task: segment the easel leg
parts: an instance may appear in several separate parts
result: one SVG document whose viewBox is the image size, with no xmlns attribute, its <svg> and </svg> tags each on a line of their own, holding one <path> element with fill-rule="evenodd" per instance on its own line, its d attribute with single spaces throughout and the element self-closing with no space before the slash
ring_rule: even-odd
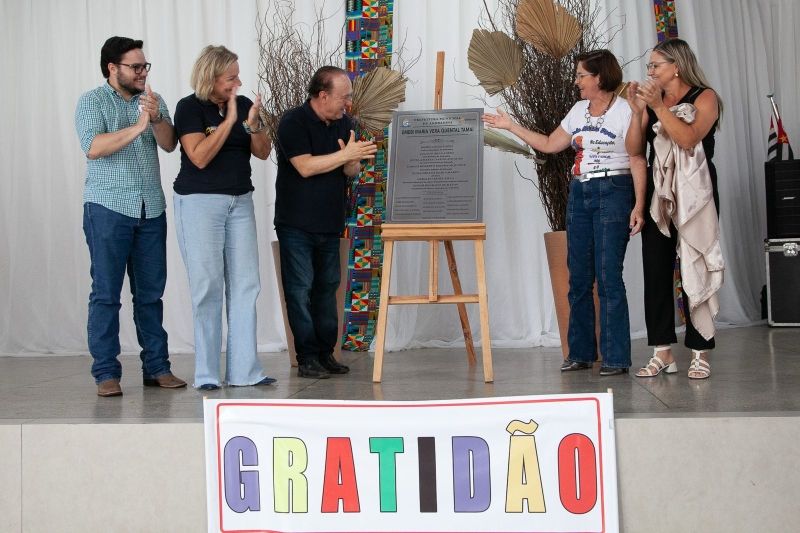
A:
<svg viewBox="0 0 800 533">
<path fill-rule="evenodd" d="M 484 372 L 484 378 L 486 383 L 493 382 L 493 370 L 491 348 L 491 341 L 489 329 L 488 296 L 486 284 L 484 249 L 483 241 L 476 239 L 475 244 L 476 272 L 478 287 L 481 332 L 482 356 Z"/>
<path fill-rule="evenodd" d="M 476 358 L 470 326 L 465 303 L 459 303 L 457 305 L 468 358 L 468 364 L 471 366 L 476 364 Z M 450 275 L 455 296 L 463 294 L 456 263 L 452 241 L 444 241 L 444 243 Z"/>
<path fill-rule="evenodd" d="M 376 325 L 375 350 L 373 374 L 373 382 L 377 383 L 381 382 L 386 328 L 389 305 L 389 291 L 393 253 L 393 240 L 384 240 L 384 253 L 380 294 L 380 298 L 377 323 Z"/>
<path fill-rule="evenodd" d="M 438 289 L 439 259 L 438 248 L 439 240 L 431 240 L 429 243 L 429 291 L 428 298 L 429 302 L 434 303 L 438 300 Z"/>
</svg>

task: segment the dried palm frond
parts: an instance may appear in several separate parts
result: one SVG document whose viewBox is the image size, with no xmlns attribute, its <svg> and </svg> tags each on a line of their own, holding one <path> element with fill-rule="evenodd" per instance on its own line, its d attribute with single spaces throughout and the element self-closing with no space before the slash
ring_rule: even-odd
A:
<svg viewBox="0 0 800 533">
<path fill-rule="evenodd" d="M 515 153 L 530 158 L 537 160 L 534 153 L 528 145 L 520 143 L 493 129 L 484 129 L 484 144 L 490 147 L 498 149 L 505 152 Z"/>
<path fill-rule="evenodd" d="M 521 0 L 516 13 L 516 31 L 521 38 L 530 43 L 541 52 L 546 53 L 558 59 L 566 55 L 578 42 L 582 33 L 582 29 L 577 20 L 573 15 L 552 0 Z"/>
<path fill-rule="evenodd" d="M 493 95 L 514 84 L 517 80 L 521 71 L 523 62 L 522 51 L 519 45 L 505 33 L 498 31 L 490 31 L 482 29 L 475 29 L 473 33 L 468 50 L 468 65 L 488 94 Z"/>
<path fill-rule="evenodd" d="M 616 90 L 615 93 L 616 91 L 617 96 L 628 99 L 627 98 L 627 91 L 628 87 L 630 84 L 630 82 L 623 81 Z"/>
<path fill-rule="evenodd" d="M 379 67 L 356 79 L 353 84 L 353 96 L 351 113 L 361 127 L 369 132 L 376 132 L 381 131 L 391 123 L 392 113 L 405 99 L 405 91 L 407 79 L 399 72 L 383 67 Z"/>
</svg>

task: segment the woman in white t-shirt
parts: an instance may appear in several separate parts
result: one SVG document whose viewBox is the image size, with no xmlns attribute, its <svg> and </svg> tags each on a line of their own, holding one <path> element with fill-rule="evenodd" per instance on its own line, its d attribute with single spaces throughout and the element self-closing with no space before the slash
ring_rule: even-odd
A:
<svg viewBox="0 0 800 533">
<path fill-rule="evenodd" d="M 625 287 L 622 275 L 624 257 L 629 238 L 641 230 L 644 220 L 644 207 L 646 163 L 642 156 L 629 157 L 625 147 L 625 140 L 632 112 L 626 100 L 617 96 L 615 91 L 622 81 L 622 71 L 614 55 L 609 50 L 597 50 L 581 54 L 577 57 L 575 82 L 581 97 L 554 131 L 549 136 L 531 131 L 514 122 L 509 115 L 499 109 L 496 115 L 484 113 L 483 120 L 489 126 L 510 131 L 540 153 L 557 153 L 571 146 L 577 152 L 572 167 L 567 212 L 567 227 L 570 317 L 568 338 L 569 354 L 560 371 L 575 371 L 591 368 L 597 357 L 593 284 L 597 282 L 600 305 L 600 348 L 603 358 L 600 376 L 626 374 L 631 364 L 629 315 Z"/>
</svg>

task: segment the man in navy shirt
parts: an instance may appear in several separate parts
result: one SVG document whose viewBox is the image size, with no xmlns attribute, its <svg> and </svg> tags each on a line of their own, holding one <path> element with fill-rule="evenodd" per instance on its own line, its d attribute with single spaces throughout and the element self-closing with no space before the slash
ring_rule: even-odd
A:
<svg viewBox="0 0 800 533">
<path fill-rule="evenodd" d="M 372 159 L 377 149 L 373 142 L 355 140 L 352 121 L 345 111 L 352 101 L 352 85 L 345 71 L 334 66 L 324 66 L 313 75 L 308 88 L 309 98 L 304 104 L 285 113 L 279 124 L 276 142 L 278 165 L 276 188 L 275 224 L 280 250 L 282 279 L 288 319 L 295 341 L 299 376 L 319 379 L 349 372 L 349 368 L 337 362 L 332 354 L 339 337 L 336 293 L 340 279 L 339 238 L 344 228 L 348 177 L 356 176 L 360 170 L 362 159 Z"/>
</svg>

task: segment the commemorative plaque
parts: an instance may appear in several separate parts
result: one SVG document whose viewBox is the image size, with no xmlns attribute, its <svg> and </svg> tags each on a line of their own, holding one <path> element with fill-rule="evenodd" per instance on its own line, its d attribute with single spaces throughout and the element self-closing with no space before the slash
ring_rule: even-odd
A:
<svg viewBox="0 0 800 533">
<path fill-rule="evenodd" d="M 400 111 L 393 114 L 387 202 L 386 222 L 397 223 L 465 223 L 482 221 L 483 124 L 481 120 L 482 108 L 421 111 Z"/>
</svg>

